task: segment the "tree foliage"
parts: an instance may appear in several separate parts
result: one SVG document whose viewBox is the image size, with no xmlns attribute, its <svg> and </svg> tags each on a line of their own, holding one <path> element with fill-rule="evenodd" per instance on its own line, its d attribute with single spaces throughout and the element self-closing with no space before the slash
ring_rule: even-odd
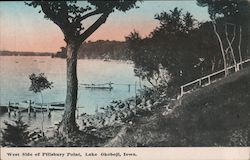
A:
<svg viewBox="0 0 250 160">
<path fill-rule="evenodd" d="M 208 13 L 209 13 L 211 18 L 213 19 L 220 15 L 228 17 L 229 16 L 234 16 L 239 13 L 239 4 L 241 0 L 220 0 L 216 1 L 212 0 L 197 0 L 197 4 L 200 6 L 204 7 L 207 6 L 208 8 Z"/>
<path fill-rule="evenodd" d="M 21 119 L 21 117 L 17 118 L 19 119 L 12 121 L 15 123 L 13 124 L 6 122 L 3 123 L 7 126 L 6 127 L 2 132 L 3 146 L 13 146 L 11 147 L 20 146 L 28 146 L 28 145 L 32 140 L 36 134 L 32 133 L 29 131 L 28 130 L 28 125 L 24 123 Z"/>
<path fill-rule="evenodd" d="M 29 90 L 34 92 L 35 93 L 42 92 L 42 91 L 47 89 L 51 89 L 53 86 L 52 87 L 53 82 L 48 81 L 44 74 L 45 73 L 39 73 L 41 74 L 37 75 L 34 73 L 32 73 L 29 77 L 30 81 L 31 79 L 31 84 Z"/>
<path fill-rule="evenodd" d="M 216 1 L 212 0 L 197 0 L 197 4 L 202 7 L 208 7 L 208 12 L 210 16 L 211 19 L 216 23 L 221 23 L 216 25 L 218 26 L 221 25 L 225 26 L 229 23 L 235 25 L 236 33 L 238 33 L 240 36 L 242 40 L 238 40 L 241 42 L 243 43 L 239 43 L 238 46 L 242 51 L 243 56 L 242 54 L 243 59 L 249 57 L 250 53 L 249 54 L 250 40 L 249 28 L 250 26 L 250 2 L 247 0 L 224 0 L 226 1 L 220 0 Z"/>
<path fill-rule="evenodd" d="M 137 76 L 153 81 L 157 80 L 158 84 L 160 84 L 167 80 L 169 92 L 173 94 L 177 92 L 179 86 L 190 81 L 216 70 L 220 69 L 221 65 L 219 61 L 221 58 L 219 53 L 219 45 L 217 44 L 215 35 L 211 34 L 213 30 L 211 22 L 200 23 L 196 20 L 190 12 L 183 13 L 182 9 L 175 8 L 168 12 L 164 12 L 155 15 L 155 19 L 159 20 L 160 25 L 153 30 L 146 38 L 142 38 L 139 33 L 135 31 L 125 38 L 131 52 L 133 61 L 135 62 L 135 72 Z M 171 88 L 175 90 L 174 93 Z"/>
</svg>

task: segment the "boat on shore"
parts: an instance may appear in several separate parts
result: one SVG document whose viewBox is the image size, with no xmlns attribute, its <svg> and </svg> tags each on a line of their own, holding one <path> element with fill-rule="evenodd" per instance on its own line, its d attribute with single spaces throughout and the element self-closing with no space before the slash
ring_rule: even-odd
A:
<svg viewBox="0 0 250 160">
<path fill-rule="evenodd" d="M 28 109 L 29 106 L 32 105 L 32 102 L 30 105 L 30 102 L 28 101 L 23 101 L 19 102 L 13 102 L 8 104 L 8 106 L 11 107 L 9 108 L 14 110 L 15 109 L 21 110 L 25 110 Z"/>
<path fill-rule="evenodd" d="M 35 103 L 32 107 L 33 109 L 37 109 L 38 110 L 40 109 L 49 110 L 47 109 L 52 110 L 64 110 L 64 108 L 65 104 L 62 102 L 54 102 L 45 104 L 39 103 Z"/>
</svg>

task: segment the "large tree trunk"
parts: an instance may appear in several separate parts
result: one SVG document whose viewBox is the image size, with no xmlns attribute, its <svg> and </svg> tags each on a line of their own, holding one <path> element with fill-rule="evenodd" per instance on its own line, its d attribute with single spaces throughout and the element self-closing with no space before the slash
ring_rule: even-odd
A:
<svg viewBox="0 0 250 160">
<path fill-rule="evenodd" d="M 67 47 L 67 60 L 66 58 L 67 64 L 67 90 L 65 106 L 64 112 L 63 119 L 60 126 L 59 130 L 67 136 L 72 133 L 76 132 L 78 129 L 78 125 L 77 127 L 75 115 L 77 102 L 78 85 L 77 74 L 77 53 L 80 46 L 76 43 L 72 42 L 68 42 Z"/>
</svg>

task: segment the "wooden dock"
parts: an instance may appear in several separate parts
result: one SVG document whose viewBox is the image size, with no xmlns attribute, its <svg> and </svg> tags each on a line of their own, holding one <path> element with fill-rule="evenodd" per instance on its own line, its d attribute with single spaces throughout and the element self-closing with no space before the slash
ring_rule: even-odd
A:
<svg viewBox="0 0 250 160">
<path fill-rule="evenodd" d="M 30 100 L 31 101 L 24 101 L 17 103 L 13 103 L 9 102 L 9 103 L 4 105 L 0 105 L 0 114 L 2 114 L 8 112 L 10 116 L 11 112 L 13 112 L 15 116 L 17 113 L 28 112 L 28 115 L 30 115 L 32 111 L 34 114 L 38 112 L 47 112 L 49 116 L 50 114 L 50 112 L 54 110 L 64 110 L 64 104 L 62 103 L 57 103 L 43 104 L 35 103 Z"/>
</svg>

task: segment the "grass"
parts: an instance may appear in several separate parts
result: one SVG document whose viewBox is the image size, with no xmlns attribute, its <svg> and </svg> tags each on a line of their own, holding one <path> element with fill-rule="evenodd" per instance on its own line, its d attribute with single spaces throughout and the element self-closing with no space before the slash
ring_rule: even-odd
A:
<svg viewBox="0 0 250 160">
<path fill-rule="evenodd" d="M 209 86 L 202 88 L 184 96 L 181 100 L 181 105 L 175 107 L 174 111 L 170 114 L 163 116 L 163 112 L 165 111 L 165 107 L 160 107 L 154 111 L 153 115 L 138 118 L 135 124 L 128 126 L 126 130 L 123 130 L 124 133 L 120 137 L 119 143 L 114 143 L 110 146 L 153 146 L 157 147 L 170 146 L 194 146 L 192 147 L 200 146 L 249 146 L 250 128 L 250 69 L 245 69 L 237 73 L 231 75 Z"/>
</svg>

